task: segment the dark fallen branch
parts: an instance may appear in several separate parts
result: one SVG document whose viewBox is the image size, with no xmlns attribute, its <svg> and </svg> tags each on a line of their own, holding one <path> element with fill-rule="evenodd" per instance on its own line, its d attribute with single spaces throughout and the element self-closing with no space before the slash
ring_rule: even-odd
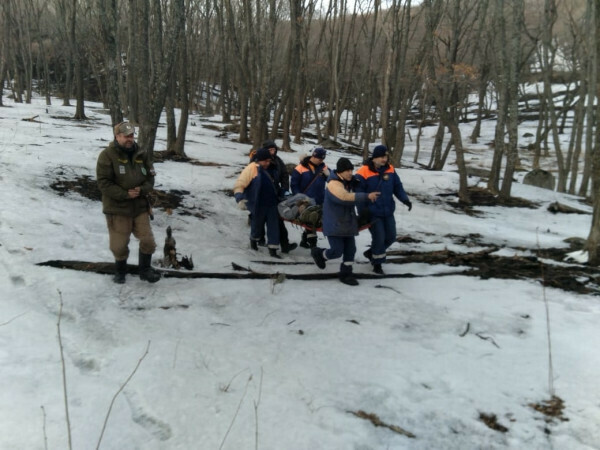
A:
<svg viewBox="0 0 600 450">
<path fill-rule="evenodd" d="M 165 269 L 155 267 L 154 269 L 161 273 L 164 278 L 184 278 L 189 279 L 204 278 L 227 279 L 279 279 L 283 276 L 288 279 L 299 280 L 321 280 L 338 279 L 338 273 L 321 273 L 297 274 L 270 273 L 258 272 L 235 263 L 232 263 L 232 268 L 236 271 L 245 273 L 192 272 L 190 271 L 181 271 Z M 67 269 L 102 274 L 114 274 L 114 263 L 100 262 L 75 261 L 57 260 L 51 260 L 36 264 L 39 266 L 44 266 L 62 269 Z M 363 279 L 402 278 L 410 278 L 455 275 L 469 275 L 464 271 L 449 273 L 444 273 L 433 275 L 416 275 L 411 273 L 389 274 L 382 276 L 371 273 L 355 273 L 356 278 Z M 137 265 L 127 265 L 127 273 L 135 275 L 139 273 Z"/>
<path fill-rule="evenodd" d="M 582 210 L 565 205 L 558 202 L 554 202 L 548 206 L 547 210 L 552 213 L 575 214 L 591 214 L 591 212 L 584 211 Z"/>
<path fill-rule="evenodd" d="M 347 412 L 356 416 L 357 417 L 370 421 L 374 426 L 387 428 L 399 434 L 401 434 L 410 438 L 417 438 L 414 434 L 404 429 L 399 426 L 385 423 L 375 414 L 371 413 L 367 413 L 361 410 L 356 411 L 347 411 Z"/>
</svg>

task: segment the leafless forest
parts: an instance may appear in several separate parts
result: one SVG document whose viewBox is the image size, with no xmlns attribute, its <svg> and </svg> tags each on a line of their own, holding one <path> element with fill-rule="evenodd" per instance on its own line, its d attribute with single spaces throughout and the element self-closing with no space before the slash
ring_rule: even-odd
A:
<svg viewBox="0 0 600 450">
<path fill-rule="evenodd" d="M 258 145 L 267 137 L 282 139 L 282 150 L 289 150 L 310 128 L 324 147 L 352 146 L 366 156 L 369 143 L 382 140 L 391 150 L 392 163 L 399 166 L 408 132 L 418 141 L 420 126 L 433 124 L 438 130 L 428 169 L 443 170 L 449 152 L 455 152 L 460 178 L 459 198 L 469 203 L 463 142 L 477 143 L 482 120 L 495 119 L 494 159 L 487 188 L 501 199 L 508 199 L 519 158 L 519 123 L 523 120 L 537 120 L 536 138 L 527 150 L 534 153 L 534 167 L 549 153 L 556 159 L 557 190 L 590 197 L 595 205 L 588 245 L 591 262 L 600 262 L 597 250 L 600 237 L 600 121 L 596 106 L 600 88 L 598 65 L 600 58 L 600 0 L 388 0 L 4 0 L 0 5 L 0 83 L 16 102 L 30 102 L 34 91 L 47 98 L 60 97 L 65 105 L 76 102 L 74 120 L 86 120 L 84 99 L 102 102 L 116 124 L 126 118 L 140 125 L 140 143 L 153 150 L 160 114 L 167 111 L 167 151 L 185 158 L 185 138 L 190 114 L 220 114 L 242 142 Z M 474 121 L 473 134 L 463 137 L 458 123 Z M 524 92 L 533 82 L 539 87 L 534 94 Z M 568 134 L 568 147 L 559 137 Z"/>
</svg>

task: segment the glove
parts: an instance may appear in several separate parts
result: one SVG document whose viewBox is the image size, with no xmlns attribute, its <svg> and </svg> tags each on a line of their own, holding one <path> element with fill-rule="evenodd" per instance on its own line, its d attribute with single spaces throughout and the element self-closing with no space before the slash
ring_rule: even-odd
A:
<svg viewBox="0 0 600 450">
<path fill-rule="evenodd" d="M 283 193 L 283 197 L 286 198 L 290 196 L 292 194 L 288 191 L 284 191 Z"/>
<path fill-rule="evenodd" d="M 245 199 L 243 199 L 237 202 L 238 209 L 239 208 L 241 210 L 247 210 L 247 200 Z"/>
<path fill-rule="evenodd" d="M 412 202 L 411 204 L 410 200 L 406 200 L 408 201 L 402 202 L 408 207 L 408 211 L 411 211 L 412 207 Z"/>
</svg>

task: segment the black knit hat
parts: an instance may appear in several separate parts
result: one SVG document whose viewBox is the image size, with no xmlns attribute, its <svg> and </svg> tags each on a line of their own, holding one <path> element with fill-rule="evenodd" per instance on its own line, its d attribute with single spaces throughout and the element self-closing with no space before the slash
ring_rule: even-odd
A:
<svg viewBox="0 0 600 450">
<path fill-rule="evenodd" d="M 255 157 L 256 161 L 262 161 L 272 159 L 272 157 L 268 148 L 262 148 L 259 149 L 256 153 Z"/>
<path fill-rule="evenodd" d="M 336 168 L 337 172 L 340 173 L 349 170 L 353 170 L 354 166 L 348 158 L 342 157 L 337 161 Z"/>
<path fill-rule="evenodd" d="M 279 149 L 278 148 L 276 144 L 273 140 L 269 139 L 262 143 L 262 147 L 268 149 L 274 147 L 275 149 Z"/>
</svg>

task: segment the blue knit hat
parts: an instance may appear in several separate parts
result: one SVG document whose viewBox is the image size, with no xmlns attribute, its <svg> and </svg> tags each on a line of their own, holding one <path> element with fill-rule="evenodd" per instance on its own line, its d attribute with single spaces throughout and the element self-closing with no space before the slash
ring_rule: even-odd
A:
<svg viewBox="0 0 600 450">
<path fill-rule="evenodd" d="M 326 150 L 321 147 L 318 147 L 314 149 L 312 153 L 312 156 L 320 159 L 325 159 L 326 154 Z"/>
<path fill-rule="evenodd" d="M 377 158 L 388 155 L 388 149 L 386 146 L 382 145 L 378 145 L 373 149 L 372 158 Z"/>
</svg>

